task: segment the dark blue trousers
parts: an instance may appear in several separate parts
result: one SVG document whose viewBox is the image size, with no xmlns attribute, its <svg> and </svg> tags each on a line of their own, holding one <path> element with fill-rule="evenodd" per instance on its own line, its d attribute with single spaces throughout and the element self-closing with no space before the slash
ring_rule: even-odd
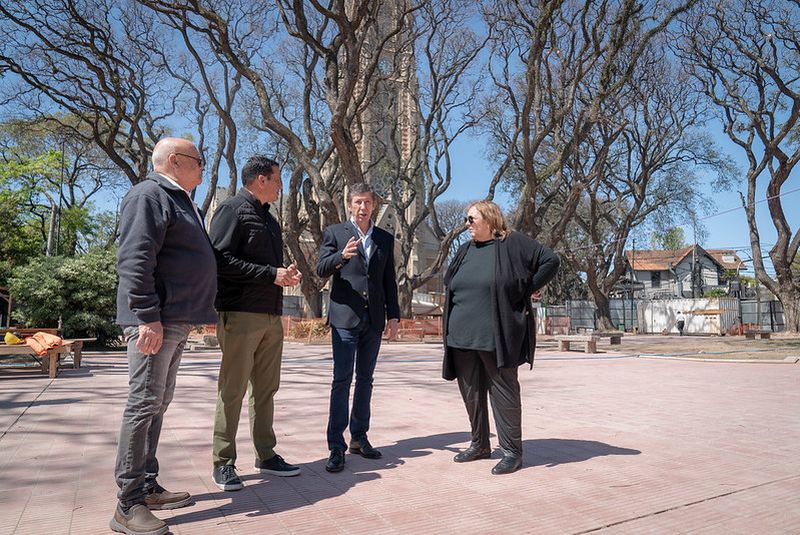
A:
<svg viewBox="0 0 800 535">
<path fill-rule="evenodd" d="M 344 439 L 344 432 L 349 423 L 350 436 L 354 442 L 366 438 L 369 428 L 371 399 L 373 383 L 373 375 L 381 342 L 381 332 L 371 326 L 366 315 L 357 327 L 352 329 L 332 328 L 333 376 L 331 391 L 327 439 L 329 449 L 346 449 L 347 445 Z M 350 391 L 354 370 L 356 378 L 353 396 L 352 410 L 348 411 Z"/>
</svg>

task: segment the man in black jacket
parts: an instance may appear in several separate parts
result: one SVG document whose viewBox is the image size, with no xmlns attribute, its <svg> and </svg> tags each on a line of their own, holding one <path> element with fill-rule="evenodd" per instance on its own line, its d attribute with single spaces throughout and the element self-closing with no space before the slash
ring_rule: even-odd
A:
<svg viewBox="0 0 800 535">
<path fill-rule="evenodd" d="M 400 316 L 394 259 L 394 237 L 389 233 L 373 225 L 371 217 L 377 203 L 374 193 L 366 184 L 356 184 L 349 187 L 347 201 L 351 217 L 349 221 L 331 226 L 325 229 L 316 272 L 321 277 L 333 276 L 331 287 L 328 322 L 332 328 L 332 345 L 334 365 L 327 438 L 330 455 L 325 469 L 330 472 L 343 470 L 346 445 L 343 434 L 349 423 L 351 439 L 349 451 L 371 459 L 381 458 L 381 453 L 370 444 L 367 438 L 369 427 L 373 374 L 381 342 L 381 334 L 385 326 L 388 339 L 395 340 Z M 356 375 L 352 410 L 348 419 L 348 403 L 354 367 Z"/>
<path fill-rule="evenodd" d="M 256 454 L 255 468 L 261 472 L 279 476 L 292 476 L 300 474 L 300 468 L 287 463 L 274 450 L 277 441 L 273 428 L 274 396 L 279 387 L 283 337 L 283 329 L 281 320 L 283 287 L 297 285 L 302 277 L 295 266 L 283 267 L 283 247 L 280 225 L 270 212 L 269 204 L 279 197 L 282 186 L 279 165 L 265 156 L 252 156 L 242 168 L 243 188 L 234 196 L 220 203 L 209 226 L 211 241 L 218 254 L 218 291 L 216 305 L 219 315 L 217 334 L 223 354 L 220 368 L 213 440 L 213 480 L 222 491 L 239 490 L 244 486 L 235 470 L 236 452 L 235 440 L 243 398 L 250 385 L 249 413 L 251 432 Z"/>
<path fill-rule="evenodd" d="M 194 503 L 188 492 L 168 492 L 157 482 L 159 464 L 156 455 L 164 415 L 173 397 L 177 373 L 185 343 L 192 325 L 214 323 L 216 319 L 213 302 L 216 291 L 216 270 L 215 255 L 204 229 L 201 217 L 189 194 L 201 182 L 204 160 L 190 140 L 164 137 L 155 145 L 152 156 L 154 171 L 143 181 L 132 187 L 121 203 L 117 270 L 119 277 L 117 300 L 117 323 L 124 328 L 129 372 L 129 392 L 120 430 L 115 475 L 119 488 L 117 509 L 110 523 L 111 530 L 132 535 L 140 534 L 159 535 L 168 532 L 168 525 L 151 513 L 150 509 L 173 509 Z"/>
</svg>

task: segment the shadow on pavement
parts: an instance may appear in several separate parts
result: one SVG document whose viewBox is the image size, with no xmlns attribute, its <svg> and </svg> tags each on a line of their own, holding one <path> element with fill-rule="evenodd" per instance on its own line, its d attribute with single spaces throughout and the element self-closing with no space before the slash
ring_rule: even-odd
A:
<svg viewBox="0 0 800 535">
<path fill-rule="evenodd" d="M 212 492 L 193 496 L 196 503 L 217 500 L 230 500 L 230 502 L 214 508 L 197 511 L 188 511 L 184 514 L 179 514 L 168 520 L 169 525 L 179 525 L 216 517 L 220 514 L 225 515 L 245 514 L 250 517 L 277 513 L 303 507 L 344 494 L 357 484 L 381 478 L 379 471 L 395 468 L 405 463 L 407 459 L 430 455 L 435 450 L 459 451 L 451 445 L 467 442 L 471 436 L 462 432 L 419 437 L 402 440 L 392 445 L 375 444 L 383 454 L 381 459 L 369 460 L 347 453 L 344 472 L 328 474 L 324 468 L 328 456 L 303 465 L 303 472 L 299 477 L 283 478 L 258 474 L 241 476 L 246 486 L 243 490 L 232 492 Z"/>
<path fill-rule="evenodd" d="M 459 452 L 470 439 L 469 433 L 459 432 L 404 439 L 392 445 L 377 445 L 384 456 L 377 460 L 369 460 L 347 453 L 345 471 L 335 474 L 328 474 L 324 469 L 327 457 L 303 465 L 303 472 L 299 477 L 285 478 L 256 474 L 241 476 L 247 486 L 243 490 L 234 492 L 216 491 L 193 496 L 196 502 L 223 500 L 227 502 L 216 507 L 178 514 L 167 521 L 172 525 L 180 525 L 226 515 L 245 514 L 248 518 L 278 513 L 308 506 L 344 494 L 360 483 L 381 478 L 380 471 L 393 469 L 403 464 L 409 459 L 430 455 L 436 451 Z M 610 455 L 638 455 L 640 451 L 612 446 L 601 442 L 569 439 L 538 439 L 524 441 L 525 464 L 522 469 L 540 466 L 555 466 L 561 464 L 585 461 L 594 457 Z M 496 450 L 492 458 L 499 461 L 500 453 Z"/>
<path fill-rule="evenodd" d="M 597 457 L 612 455 L 638 455 L 642 452 L 638 450 L 617 447 L 602 442 L 585 440 L 549 438 L 551 439 L 542 439 L 524 440 L 523 445 L 524 460 L 523 469 L 538 466 L 552 467 L 562 464 L 581 462 Z"/>
</svg>

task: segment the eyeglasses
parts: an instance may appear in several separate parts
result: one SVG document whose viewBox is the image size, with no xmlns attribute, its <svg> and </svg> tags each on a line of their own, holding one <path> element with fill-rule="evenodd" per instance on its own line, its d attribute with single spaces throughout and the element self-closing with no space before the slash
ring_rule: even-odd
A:
<svg viewBox="0 0 800 535">
<path fill-rule="evenodd" d="M 205 161 L 203 157 L 198 157 L 188 154 L 177 152 L 173 154 L 184 156 L 192 159 L 196 161 L 201 168 L 205 166 Z"/>
<path fill-rule="evenodd" d="M 472 224 L 475 222 L 475 218 L 472 216 L 466 216 L 464 219 L 464 223 L 467 224 Z"/>
</svg>

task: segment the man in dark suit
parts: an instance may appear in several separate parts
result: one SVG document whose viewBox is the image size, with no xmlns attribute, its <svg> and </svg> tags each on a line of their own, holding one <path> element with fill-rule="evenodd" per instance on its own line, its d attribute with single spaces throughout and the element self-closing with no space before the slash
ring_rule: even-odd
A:
<svg viewBox="0 0 800 535">
<path fill-rule="evenodd" d="M 389 341 L 396 339 L 400 314 L 394 260 L 394 238 L 390 233 L 375 226 L 371 218 L 377 204 L 376 197 L 367 184 L 356 184 L 349 187 L 347 201 L 350 217 L 348 221 L 325 228 L 316 272 L 321 277 L 332 277 L 328 320 L 332 331 L 332 347 L 334 364 L 327 438 L 330 456 L 325 469 L 331 473 L 343 470 L 345 449 L 344 430 L 349 425 L 351 438 L 349 451 L 370 459 L 381 458 L 381 453 L 370 444 L 367 438 L 369 427 L 373 375 L 384 329 Z M 348 415 L 348 400 L 355 365 L 356 379 L 352 409 Z"/>
</svg>

